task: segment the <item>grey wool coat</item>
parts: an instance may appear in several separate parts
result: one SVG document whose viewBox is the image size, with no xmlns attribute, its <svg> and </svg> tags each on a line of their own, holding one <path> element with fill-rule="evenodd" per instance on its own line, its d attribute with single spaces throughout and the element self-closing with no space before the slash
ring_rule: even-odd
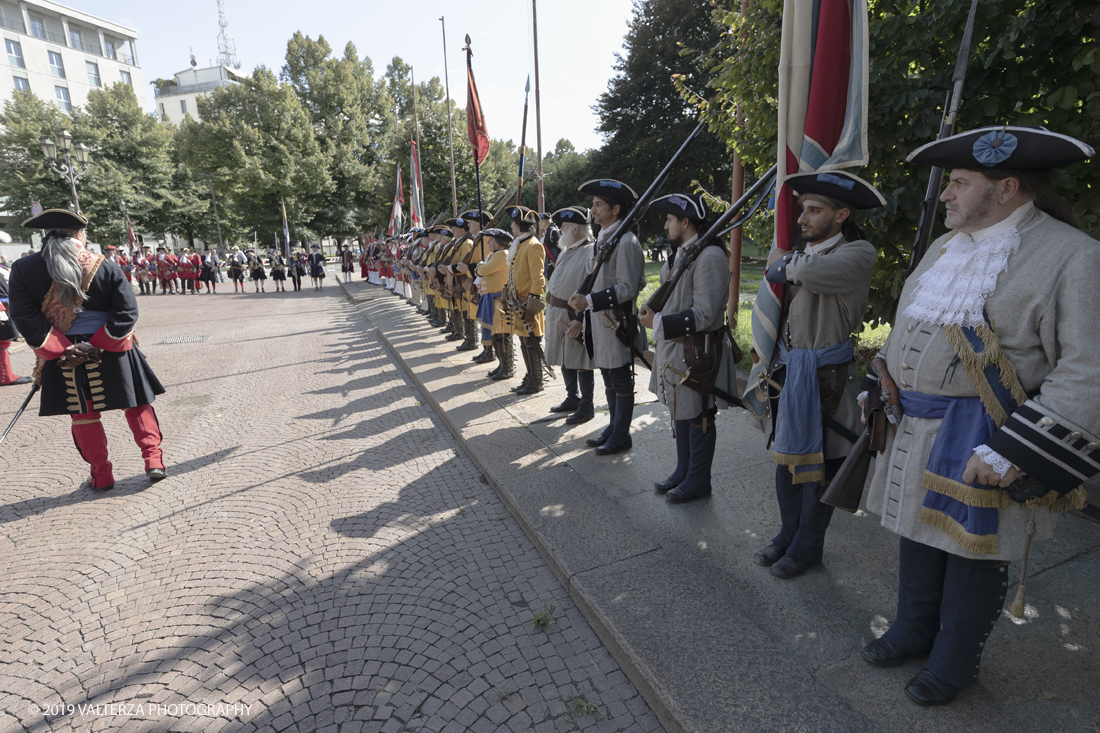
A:
<svg viewBox="0 0 1100 733">
<path fill-rule="evenodd" d="M 587 353 L 582 339 L 569 338 L 565 334 L 571 323 L 567 309 L 551 305 L 548 298 L 545 310 L 546 336 L 545 354 L 548 364 L 560 366 L 567 369 L 593 370 L 595 365 Z M 590 239 L 585 242 L 560 252 L 553 272 L 547 286 L 548 294 L 565 301 L 577 291 L 588 272 L 588 265 L 594 247 Z"/>
<path fill-rule="evenodd" d="M 669 409 L 672 420 L 692 420 L 715 405 L 724 409 L 730 407 L 727 402 L 680 385 L 681 377 L 665 367 L 687 372 L 683 345 L 665 336 L 666 325 L 673 336 L 688 335 L 681 323 L 686 322 L 691 333 L 721 329 L 725 326 L 730 276 L 727 257 L 720 246 L 707 246 L 699 255 L 693 264 L 685 271 L 662 310 L 662 323 L 654 332 L 656 346 L 649 387 Z M 732 395 L 737 395 L 736 366 L 729 341 L 723 341 L 725 347 L 722 352 L 721 363 L 715 386 Z M 667 261 L 660 271 L 660 283 L 665 283 L 672 274 Z"/>
<path fill-rule="evenodd" d="M 1100 470 L 1100 304 L 1095 291 L 1100 278 L 1100 244 L 1085 234 L 1035 209 L 1019 223 L 1020 245 L 998 277 L 995 291 L 985 301 L 985 310 L 996 328 L 1004 354 L 1014 366 L 1023 389 L 1030 397 L 985 444 L 1020 468 L 1064 495 L 1060 500 L 1053 490 L 1035 512 L 1036 540 L 1051 537 L 1058 512 L 1083 503 L 1082 492 L 1070 489 Z M 889 431 L 885 452 L 878 457 L 867 496 L 867 509 L 881 517 L 881 525 L 908 539 L 968 558 L 1014 560 L 1023 557 L 1026 521 L 1031 513 L 994 490 L 978 490 L 999 503 L 996 553 L 966 551 L 945 529 L 921 521 L 921 510 L 928 490 L 922 483 L 926 464 L 942 420 L 903 416 L 895 436 Z M 938 260 L 952 232 L 936 241 L 902 290 L 896 323 L 881 353 L 899 389 L 946 396 L 977 396 L 977 391 L 967 373 L 955 363 L 956 355 L 942 327 L 906 317 L 903 313 L 912 301 L 918 278 Z"/>
<path fill-rule="evenodd" d="M 791 348 L 821 349 L 841 343 L 853 334 L 861 331 L 877 252 L 871 243 L 863 240 L 847 242 L 841 239 L 838 243 L 812 253 L 803 251 L 792 254 L 786 265 L 788 281 L 801 288 L 790 303 L 787 325 L 780 336 L 785 340 L 788 327 Z M 862 432 L 861 413 L 856 400 L 859 390 L 854 370 L 850 368 L 844 394 L 833 416 L 835 420 L 857 435 Z M 826 429 L 824 454 L 827 459 L 847 457 L 853 445 L 833 430 Z"/>
<path fill-rule="evenodd" d="M 606 369 L 618 368 L 632 363 L 634 357 L 629 347 L 621 342 L 616 334 L 616 326 L 609 308 L 616 304 L 624 304 L 636 313 L 636 307 L 631 303 L 645 286 L 645 265 L 642 249 L 635 235 L 628 231 L 620 240 L 610 258 L 601 268 L 595 282 L 591 297 L 594 305 L 587 314 L 585 327 L 592 329 L 590 334 L 593 346 L 592 360 L 596 367 Z M 639 325 L 634 346 L 643 354 L 647 344 L 645 329 Z M 594 249 L 594 254 L 602 245 L 598 242 Z M 600 239 L 606 235 L 601 231 Z"/>
</svg>

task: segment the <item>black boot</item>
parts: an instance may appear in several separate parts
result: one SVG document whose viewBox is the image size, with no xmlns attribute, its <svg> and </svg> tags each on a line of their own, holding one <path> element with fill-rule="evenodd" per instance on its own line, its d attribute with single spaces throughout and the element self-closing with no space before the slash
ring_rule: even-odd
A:
<svg viewBox="0 0 1100 733">
<path fill-rule="evenodd" d="M 528 338 L 524 337 L 519 337 L 519 344 L 520 356 L 524 365 L 525 373 L 519 385 L 512 387 L 510 391 L 518 393 L 527 388 L 530 380 L 531 370 L 529 351 L 527 347 Z"/>
<path fill-rule="evenodd" d="M 511 334 L 502 334 L 498 337 L 501 339 L 501 349 L 498 353 L 501 363 L 501 370 L 492 378 L 495 380 L 502 380 L 514 377 L 514 371 L 515 355 L 514 346 Z"/>
<path fill-rule="evenodd" d="M 476 321 L 468 317 L 464 317 L 466 336 L 464 343 L 459 345 L 456 350 L 459 351 L 471 351 L 477 349 L 477 344 L 478 330 Z"/>
<path fill-rule="evenodd" d="M 496 379 L 497 374 L 501 372 L 504 366 L 503 353 L 503 336 L 500 334 L 494 334 L 491 336 L 490 347 L 493 353 L 493 360 L 497 361 L 497 366 L 489 372 L 488 376 L 492 379 Z"/>
<path fill-rule="evenodd" d="M 447 341 L 465 340 L 465 320 L 457 310 L 450 310 L 450 316 L 451 322 L 454 327 L 452 333 L 447 337 Z"/>
<path fill-rule="evenodd" d="M 525 349 L 527 356 L 528 373 L 525 387 L 517 392 L 517 394 L 537 394 L 544 390 L 544 364 L 540 351 L 540 337 L 528 337 L 526 340 Z"/>
<path fill-rule="evenodd" d="M 580 393 L 580 401 L 576 411 L 567 418 L 565 422 L 570 425 L 585 423 L 594 418 L 593 394 L 594 390 L 594 370 L 578 370 L 576 374 Z"/>
<path fill-rule="evenodd" d="M 483 343 L 482 353 L 473 358 L 473 362 L 479 364 L 488 363 L 496 360 L 496 354 L 492 346 L 492 342 L 491 339 L 489 343 Z"/>
<path fill-rule="evenodd" d="M 608 455 L 627 450 L 632 447 L 632 440 L 630 436 L 630 426 L 632 419 L 634 404 L 634 394 L 632 393 L 621 395 L 615 393 L 615 403 L 614 416 L 611 425 L 612 431 L 606 442 L 597 448 L 596 453 L 600 455 Z"/>
<path fill-rule="evenodd" d="M 611 436 L 614 429 L 615 423 L 616 405 L 615 392 L 605 388 L 605 397 L 607 402 L 609 415 L 609 423 L 601 433 L 600 435 L 595 438 L 586 440 L 586 445 L 598 448 L 603 446 Z"/>
<path fill-rule="evenodd" d="M 677 457 L 677 465 L 671 475 L 663 481 L 655 483 L 655 488 L 658 493 L 665 493 L 681 484 L 687 476 L 689 467 L 691 463 L 691 446 L 690 425 L 688 420 L 679 420 L 674 422 L 673 426 Z"/>
<path fill-rule="evenodd" d="M 711 471 L 716 444 L 716 431 L 714 421 L 715 414 L 705 415 L 705 433 L 702 422 L 689 421 L 690 462 L 685 478 L 677 487 L 668 492 L 665 499 L 673 503 L 678 503 L 708 496 L 712 494 Z"/>
<path fill-rule="evenodd" d="M 563 367 L 561 371 L 566 390 L 566 396 L 565 401 L 549 409 L 551 413 L 575 412 L 580 404 L 580 399 L 577 394 L 578 392 L 578 371 L 573 369 L 568 369 Z"/>
</svg>

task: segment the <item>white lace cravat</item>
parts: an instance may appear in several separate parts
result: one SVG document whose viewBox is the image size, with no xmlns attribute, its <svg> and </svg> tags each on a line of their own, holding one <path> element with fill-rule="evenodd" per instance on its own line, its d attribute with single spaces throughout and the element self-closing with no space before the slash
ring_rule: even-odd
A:
<svg viewBox="0 0 1100 733">
<path fill-rule="evenodd" d="M 999 274 L 1007 268 L 1009 257 L 1019 248 L 1020 238 L 1017 226 L 1034 206 L 1029 201 L 996 225 L 970 234 L 958 233 L 944 245 L 943 254 L 919 279 L 911 302 L 904 312 L 906 317 L 943 326 L 976 327 L 984 323 L 984 305 L 987 298 L 995 291 Z"/>
</svg>

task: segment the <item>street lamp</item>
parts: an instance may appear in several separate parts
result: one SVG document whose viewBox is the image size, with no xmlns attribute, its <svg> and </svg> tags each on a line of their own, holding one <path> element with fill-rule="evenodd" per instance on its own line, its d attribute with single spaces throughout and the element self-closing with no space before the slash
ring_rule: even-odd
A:
<svg viewBox="0 0 1100 733">
<path fill-rule="evenodd" d="M 60 180 L 69 182 L 71 190 L 71 204 L 74 211 L 79 212 L 80 208 L 76 190 L 76 184 L 82 177 L 86 171 L 90 160 L 90 148 L 80 142 L 74 143 L 71 135 L 67 130 L 63 129 L 56 134 L 56 143 L 47 136 L 40 140 L 40 148 L 47 159 L 51 170 L 58 176 Z M 62 154 L 64 162 L 56 165 L 58 148 Z M 73 161 L 74 156 L 79 171 Z"/>
</svg>

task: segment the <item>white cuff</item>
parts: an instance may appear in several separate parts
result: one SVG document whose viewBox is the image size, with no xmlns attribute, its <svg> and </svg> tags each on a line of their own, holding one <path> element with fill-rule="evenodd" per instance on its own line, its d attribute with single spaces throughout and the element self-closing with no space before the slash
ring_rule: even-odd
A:
<svg viewBox="0 0 1100 733">
<path fill-rule="evenodd" d="M 593 307 L 593 303 L 591 295 L 590 294 L 584 296 L 586 300 L 587 304 L 587 309 L 591 310 Z"/>
<path fill-rule="evenodd" d="M 991 467 L 1003 478 L 1014 466 L 1012 463 L 989 447 L 983 444 L 974 448 L 974 454 L 985 463 Z"/>
<path fill-rule="evenodd" d="M 857 396 L 857 403 L 861 402 L 866 399 L 869 393 L 868 391 L 861 391 Z"/>
</svg>

